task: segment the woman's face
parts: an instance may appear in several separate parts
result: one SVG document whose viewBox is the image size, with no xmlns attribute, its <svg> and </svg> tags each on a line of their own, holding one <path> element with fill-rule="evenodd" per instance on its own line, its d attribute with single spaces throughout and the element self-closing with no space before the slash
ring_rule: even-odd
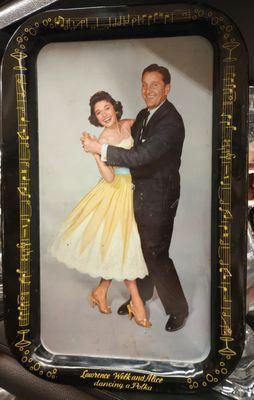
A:
<svg viewBox="0 0 254 400">
<path fill-rule="evenodd" d="M 117 120 L 117 116 L 114 108 L 112 104 L 109 102 L 105 100 L 101 100 L 95 104 L 94 109 L 95 116 L 96 116 L 99 123 L 103 126 L 107 128 L 109 128 L 116 124 Z"/>
</svg>

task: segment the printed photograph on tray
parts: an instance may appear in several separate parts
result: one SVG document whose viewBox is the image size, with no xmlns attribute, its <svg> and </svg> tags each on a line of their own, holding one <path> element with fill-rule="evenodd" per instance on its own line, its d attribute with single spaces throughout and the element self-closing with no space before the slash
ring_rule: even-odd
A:
<svg viewBox="0 0 254 400">
<path fill-rule="evenodd" d="M 119 357 L 132 357 L 166 361 L 165 347 L 171 348 L 170 357 L 174 360 L 194 361 L 204 358 L 210 351 L 210 289 L 210 270 L 212 115 L 212 86 L 213 54 L 211 45 L 205 38 L 189 37 L 115 40 L 106 42 L 50 43 L 42 49 L 37 59 L 40 184 L 40 208 L 41 282 L 42 338 L 44 345 L 52 351 L 91 355 L 114 354 Z M 126 150 L 117 156 L 124 157 L 130 153 L 130 160 L 122 160 L 124 167 L 108 167 L 82 149 L 80 138 L 83 130 L 99 138 L 104 143 L 114 144 Z M 137 166 L 141 161 L 132 158 L 132 152 L 125 154 L 127 149 L 134 148 L 133 141 L 144 145 L 155 129 L 162 129 L 158 149 L 156 141 L 151 159 L 146 161 L 146 154 L 139 154 L 145 165 Z M 172 311 L 183 315 L 179 328 L 186 323 L 182 332 L 172 337 L 164 328 Z M 131 295 L 134 314 L 132 321 L 116 312 Z M 139 138 L 145 106 L 151 104 L 153 112 L 141 137 Z M 158 123 L 170 124 L 170 117 L 176 125 L 172 142 L 167 143 L 168 129 Z M 83 341 L 88 319 L 91 340 Z M 176 282 L 177 276 L 172 270 L 174 261 L 182 286 Z M 147 282 L 148 268 L 152 269 L 149 274 L 156 274 L 151 283 Z M 119 333 L 117 339 L 111 342 L 112 328 Z M 72 59 L 80 58 L 74 74 Z M 193 159 L 197 146 L 205 149 Z M 170 83 L 164 83 L 159 71 L 163 72 Z M 68 311 L 65 319 L 55 317 L 57 309 L 59 316 Z M 98 306 L 96 310 L 89 307 L 88 300 Z M 175 220 L 171 245 L 169 240 L 175 216 Z M 140 298 L 147 301 L 145 310 L 140 303 Z M 50 79 L 51 94 L 49 99 L 47 83 Z M 62 298 L 62 289 L 66 285 L 66 297 Z M 163 56 L 165 47 L 172 56 Z M 192 275 L 185 273 L 192 264 Z M 54 336 L 56 331 L 62 332 L 61 338 Z M 192 233 L 194 220 L 198 229 Z M 190 94 L 197 100 L 192 104 Z M 189 307 L 192 317 L 187 317 Z M 134 341 L 128 341 L 134 335 Z"/>
<path fill-rule="evenodd" d="M 3 255 L 6 307 L 6 333 L 14 354 L 23 366 L 38 376 L 58 382 L 84 384 L 92 387 L 119 390 L 177 392 L 194 392 L 214 386 L 233 371 L 241 355 L 244 344 L 246 242 L 241 240 L 246 224 L 246 167 L 248 88 L 248 69 L 246 48 L 236 26 L 218 11 L 186 4 L 54 10 L 34 15 L 20 26 L 7 46 L 3 60 L 3 184 L 2 195 L 4 216 Z"/>
</svg>

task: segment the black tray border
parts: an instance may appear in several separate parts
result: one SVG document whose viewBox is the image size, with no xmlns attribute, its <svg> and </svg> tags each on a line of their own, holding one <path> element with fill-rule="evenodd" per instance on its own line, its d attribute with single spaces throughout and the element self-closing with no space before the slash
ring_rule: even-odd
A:
<svg viewBox="0 0 254 400">
<path fill-rule="evenodd" d="M 216 384 L 233 370 L 243 350 L 244 338 L 246 242 L 242 240 L 242 232 L 246 232 L 246 160 L 248 97 L 248 64 L 246 47 L 236 26 L 222 12 L 195 4 L 176 4 L 167 5 L 127 6 L 45 11 L 30 18 L 20 26 L 8 44 L 3 61 L 3 188 L 2 192 L 3 208 L 3 256 L 6 305 L 6 325 L 8 340 L 16 357 L 27 368 L 37 375 L 58 381 L 81 383 L 84 369 L 79 366 L 79 360 L 73 357 L 66 366 L 66 357 L 51 356 L 42 346 L 40 340 L 40 313 L 39 218 L 38 139 L 36 97 L 36 57 L 41 48 L 50 41 L 95 40 L 134 37 L 150 37 L 188 35 L 200 35 L 205 37 L 213 44 L 215 58 L 214 67 L 213 167 L 212 226 L 212 308 L 211 312 L 212 330 L 212 347 L 208 358 L 201 363 L 193 364 L 194 372 L 187 368 L 177 377 L 165 378 L 161 384 L 152 384 L 152 390 L 193 392 Z M 137 368 L 134 361 L 135 376 L 141 376 L 145 367 L 141 365 Z M 25 121 L 21 121 L 21 114 L 16 110 L 21 101 L 23 106 Z M 231 302 L 230 315 L 225 315 L 225 303 Z M 227 191 L 223 182 L 229 171 Z M 113 369 L 130 370 L 116 364 Z M 230 190 L 230 202 L 226 205 L 228 194 Z M 106 363 L 105 371 L 113 366 Z M 93 379 L 85 381 L 93 385 Z M 92 365 L 91 371 L 97 367 Z M 231 126 L 226 128 L 228 121 Z M 25 133 L 20 135 L 23 128 Z M 23 160 L 19 157 L 22 152 Z M 28 225 L 25 232 L 24 225 Z M 225 272 L 229 272 L 225 279 Z"/>
</svg>

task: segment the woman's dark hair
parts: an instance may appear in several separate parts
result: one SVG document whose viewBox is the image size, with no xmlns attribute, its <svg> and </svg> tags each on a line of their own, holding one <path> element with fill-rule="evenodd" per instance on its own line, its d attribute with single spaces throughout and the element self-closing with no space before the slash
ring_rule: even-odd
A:
<svg viewBox="0 0 254 400">
<path fill-rule="evenodd" d="M 169 71 L 166 67 L 160 66 L 157 64 L 151 64 L 143 70 L 142 77 L 147 72 L 158 72 L 162 75 L 164 83 L 166 84 L 170 84 L 171 80 L 171 76 Z"/>
<path fill-rule="evenodd" d="M 95 104 L 100 101 L 106 101 L 112 104 L 116 113 L 117 118 L 119 121 L 123 113 L 123 108 L 121 102 L 113 99 L 110 94 L 104 91 L 99 91 L 94 94 L 90 99 L 89 106 L 90 104 L 90 111 L 89 122 L 93 125 L 97 127 L 103 126 L 99 123 L 94 111 Z"/>
</svg>

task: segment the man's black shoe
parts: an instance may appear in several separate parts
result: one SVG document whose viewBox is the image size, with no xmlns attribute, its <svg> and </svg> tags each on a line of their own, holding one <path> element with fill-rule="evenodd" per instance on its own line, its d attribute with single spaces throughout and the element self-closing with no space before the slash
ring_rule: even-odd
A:
<svg viewBox="0 0 254 400">
<path fill-rule="evenodd" d="M 179 314 L 176 315 L 172 314 L 170 316 L 166 324 L 165 329 L 166 331 L 173 332 L 178 330 L 184 327 L 185 324 L 188 316 L 188 311 L 187 313 Z"/>
<path fill-rule="evenodd" d="M 117 312 L 120 315 L 126 315 L 128 314 L 128 310 L 127 305 L 129 305 L 130 301 L 130 299 L 128 300 L 120 306 Z"/>
</svg>

